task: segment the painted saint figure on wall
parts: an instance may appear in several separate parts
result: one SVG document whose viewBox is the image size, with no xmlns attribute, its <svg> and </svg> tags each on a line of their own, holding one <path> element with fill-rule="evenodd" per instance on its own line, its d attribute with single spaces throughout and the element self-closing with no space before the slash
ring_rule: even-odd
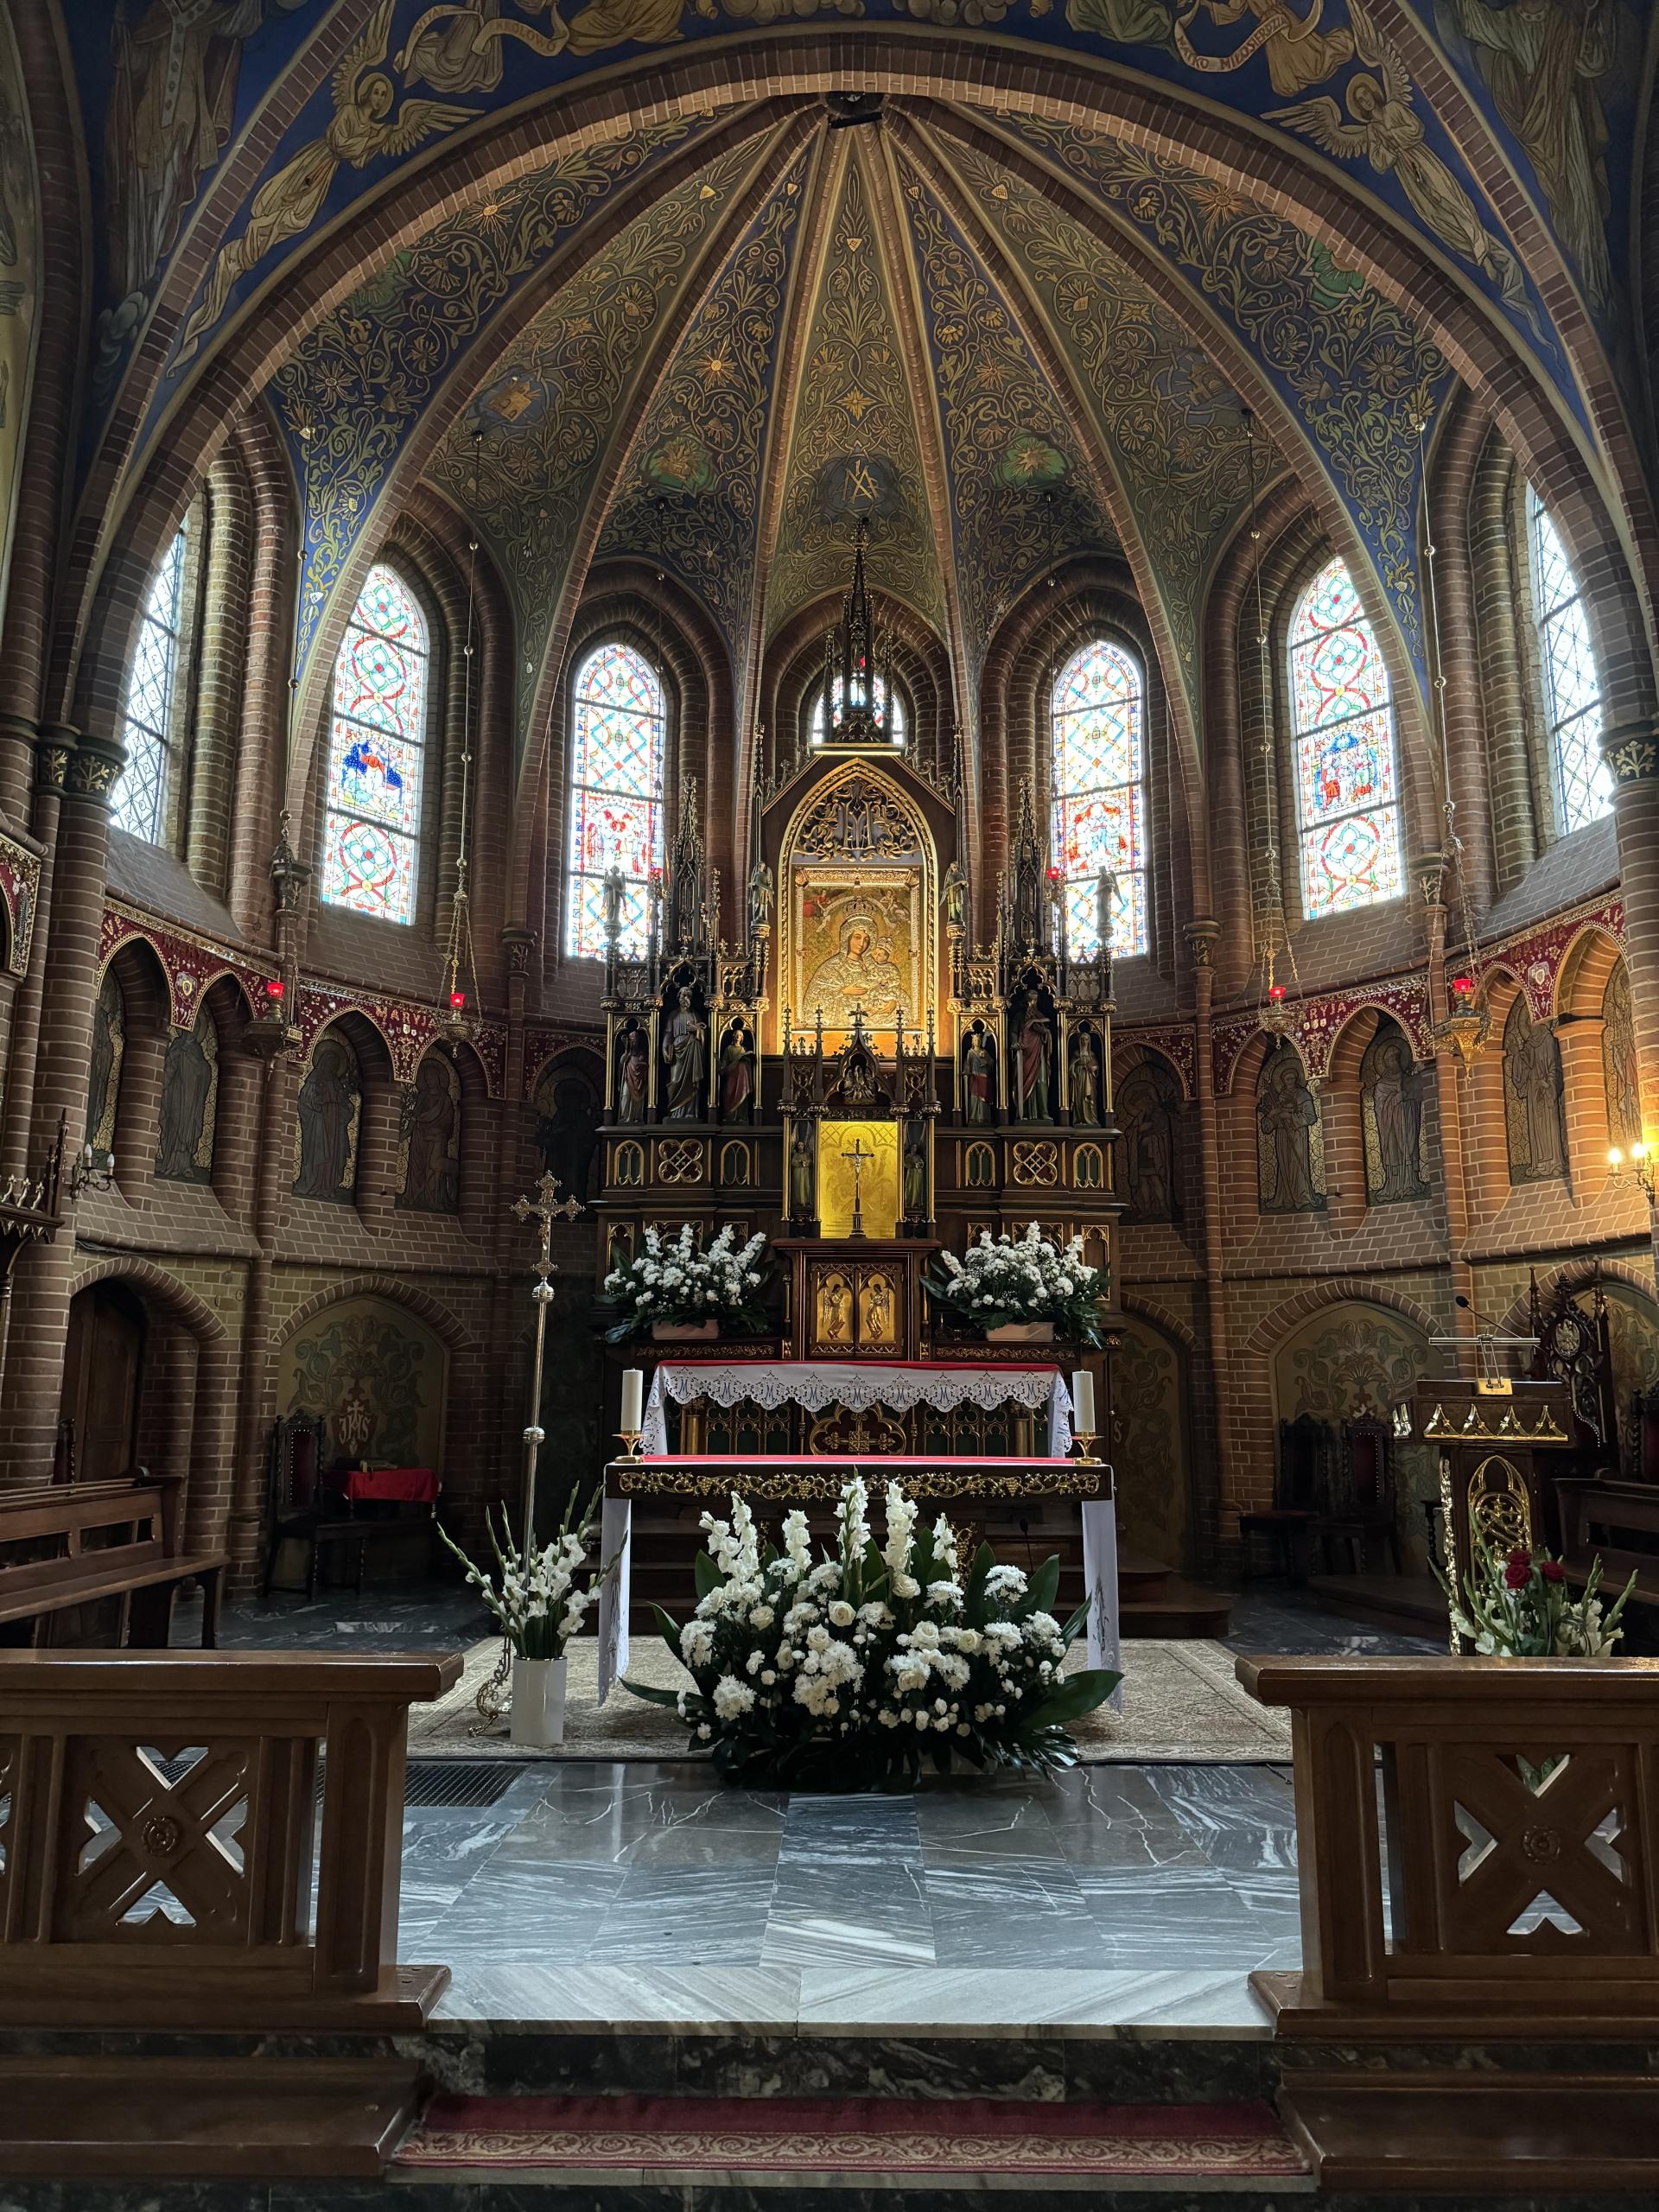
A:
<svg viewBox="0 0 1659 2212">
<path fill-rule="evenodd" d="M 217 1041 L 210 1014 L 201 1014 L 194 1026 L 174 1032 L 163 1058 L 155 1173 L 161 1179 L 207 1183 L 210 1175 L 213 1135 L 210 1116 L 216 1087 L 215 1054 Z"/>
<path fill-rule="evenodd" d="M 360 1083 L 355 1057 L 346 1040 L 335 1033 L 325 1033 L 315 1047 L 310 1068 L 301 1085 L 297 1103 L 298 1169 L 292 1186 L 295 1196 L 349 1204 L 354 1197 L 357 1129 L 360 1097 Z"/>
<path fill-rule="evenodd" d="M 442 1054 L 430 1050 L 420 1064 L 414 1083 L 404 1094 L 401 1136 L 406 1160 L 397 1204 L 407 1210 L 452 1213 L 459 1210 L 461 1103 L 459 1078 L 452 1064 Z"/>
<path fill-rule="evenodd" d="M 1315 1134 L 1319 1126 L 1319 1108 L 1309 1086 L 1302 1063 L 1293 1045 L 1281 1041 L 1263 1062 L 1258 1082 L 1256 1111 L 1259 1135 L 1259 1197 L 1262 1211 L 1287 1213 L 1318 1211 L 1325 1204 L 1315 1155 Z"/>
<path fill-rule="evenodd" d="M 1375 1205 L 1416 1200 L 1428 1195 L 1422 1172 L 1421 1137 L 1427 1072 L 1414 1063 L 1408 1040 L 1395 1023 L 1384 1020 L 1365 1051 L 1360 1071 L 1363 1120 L 1364 1123 L 1368 1200 Z"/>
<path fill-rule="evenodd" d="M 1133 1219 L 1141 1222 L 1172 1221 L 1177 1214 L 1176 1132 L 1180 1097 L 1177 1078 L 1166 1065 L 1154 1058 L 1143 1059 L 1125 1076 L 1116 1100 L 1116 1114 L 1122 1133 L 1124 1188 Z"/>
<path fill-rule="evenodd" d="M 1535 1023 L 1523 995 L 1517 998 L 1503 1026 L 1503 1056 L 1506 1122 L 1510 1180 L 1516 1184 L 1556 1179 L 1566 1173 L 1563 1069 L 1558 1041 L 1548 1023 Z"/>
</svg>

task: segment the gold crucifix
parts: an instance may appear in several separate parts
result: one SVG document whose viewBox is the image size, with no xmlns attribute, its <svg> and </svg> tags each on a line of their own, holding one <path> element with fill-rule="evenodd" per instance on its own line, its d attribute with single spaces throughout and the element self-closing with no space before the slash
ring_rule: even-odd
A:
<svg viewBox="0 0 1659 2212">
<path fill-rule="evenodd" d="M 853 1147 L 843 1149 L 841 1157 L 851 1163 L 854 1175 L 853 1209 L 848 1234 L 849 1239 L 861 1240 L 866 1236 L 861 1217 L 861 1173 L 863 1166 L 876 1156 L 874 1152 L 866 1152 L 861 1145 L 861 1140 L 855 1135 Z"/>
</svg>

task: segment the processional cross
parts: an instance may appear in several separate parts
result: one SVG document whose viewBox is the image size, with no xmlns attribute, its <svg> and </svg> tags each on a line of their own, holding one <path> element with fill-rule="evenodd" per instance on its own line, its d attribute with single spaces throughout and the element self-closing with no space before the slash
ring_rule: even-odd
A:
<svg viewBox="0 0 1659 2212">
<path fill-rule="evenodd" d="M 874 1152 L 866 1152 L 861 1145 L 861 1140 L 855 1135 L 854 1144 L 850 1148 L 844 1148 L 841 1156 L 852 1164 L 854 1180 L 853 1208 L 849 1233 L 849 1239 L 863 1239 L 865 1236 L 861 1216 L 861 1173 L 863 1166 L 876 1156 Z"/>
</svg>

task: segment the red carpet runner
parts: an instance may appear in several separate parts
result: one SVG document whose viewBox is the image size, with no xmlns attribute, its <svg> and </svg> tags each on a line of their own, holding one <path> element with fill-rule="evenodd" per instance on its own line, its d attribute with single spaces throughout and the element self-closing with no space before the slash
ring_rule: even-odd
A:
<svg viewBox="0 0 1659 2212">
<path fill-rule="evenodd" d="M 397 2170 L 429 2171 L 552 2170 L 572 2174 L 885 2174 L 956 2177 L 988 2173 L 1071 2177 L 1300 2178 L 1306 2170 L 1266 2104 L 1141 2105 L 1019 2103 L 983 2100 L 696 2099 L 620 2095 L 580 2098 L 438 2096 L 395 2162 Z"/>
</svg>

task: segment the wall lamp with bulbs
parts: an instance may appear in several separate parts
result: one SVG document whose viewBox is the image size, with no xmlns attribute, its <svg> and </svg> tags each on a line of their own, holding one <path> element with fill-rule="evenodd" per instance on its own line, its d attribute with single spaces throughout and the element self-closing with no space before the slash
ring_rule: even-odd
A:
<svg viewBox="0 0 1659 2212">
<path fill-rule="evenodd" d="M 1618 1147 L 1610 1148 L 1607 1157 L 1611 1179 L 1622 1182 L 1628 1175 L 1638 1185 L 1651 1207 L 1656 1202 L 1656 1183 L 1659 1177 L 1659 1162 L 1656 1162 L 1654 1148 L 1644 1142 L 1637 1142 L 1629 1147 L 1628 1152 Z"/>
</svg>

